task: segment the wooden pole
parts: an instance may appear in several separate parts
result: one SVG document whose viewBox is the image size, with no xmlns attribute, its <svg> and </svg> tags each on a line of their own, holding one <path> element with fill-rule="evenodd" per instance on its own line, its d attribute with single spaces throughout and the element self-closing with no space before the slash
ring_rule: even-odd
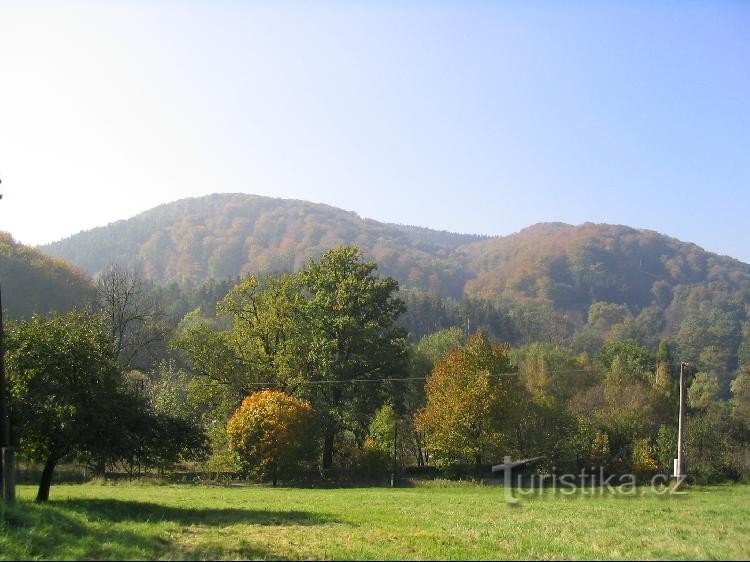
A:
<svg viewBox="0 0 750 562">
<path fill-rule="evenodd" d="M 4 501 L 11 502 L 15 500 L 15 463 L 14 452 L 11 441 L 10 425 L 9 392 L 5 368 L 5 357 L 4 334 L 1 285 L 0 285 L 0 427 L 0 451 L 2 470 L 2 497 Z"/>
<path fill-rule="evenodd" d="M 395 419 L 394 424 L 393 452 L 393 462 L 392 467 L 391 480 L 390 484 L 392 488 L 396 486 L 397 480 L 397 435 L 398 417 L 394 416 Z M 395 415 L 395 408 L 394 413 Z"/>
<path fill-rule="evenodd" d="M 684 453 L 684 437 L 685 415 L 685 379 L 687 363 L 681 362 L 680 366 L 679 397 L 678 437 L 678 451 L 676 471 L 675 477 L 684 477 L 686 473 Z"/>
</svg>

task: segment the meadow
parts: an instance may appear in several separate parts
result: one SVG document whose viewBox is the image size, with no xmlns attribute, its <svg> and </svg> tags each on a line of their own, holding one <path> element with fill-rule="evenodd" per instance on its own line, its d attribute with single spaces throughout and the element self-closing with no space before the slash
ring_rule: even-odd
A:
<svg viewBox="0 0 750 562">
<path fill-rule="evenodd" d="M 20 486 L 17 504 L 0 508 L 0 559 L 410 559 L 490 559 L 503 558 L 562 559 L 740 559 L 750 557 L 750 485 L 727 485 L 690 488 L 685 496 L 657 496 L 644 487 L 636 498 L 616 495 L 572 496 L 547 493 L 524 498 L 516 505 L 505 504 L 501 487 L 451 484 L 427 487 L 310 489 L 256 486 L 231 488 L 194 485 L 130 484 L 55 485 L 48 505 L 33 504 L 34 486 Z"/>
</svg>

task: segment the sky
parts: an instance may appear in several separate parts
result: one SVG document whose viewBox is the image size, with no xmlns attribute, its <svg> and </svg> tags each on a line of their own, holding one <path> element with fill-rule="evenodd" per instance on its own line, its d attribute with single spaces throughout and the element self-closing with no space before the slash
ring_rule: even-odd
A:
<svg viewBox="0 0 750 562">
<path fill-rule="evenodd" d="M 0 228 L 26 244 L 41 244 L 120 219 L 173 200 L 217 192 L 243 192 L 331 204 L 373 219 L 461 232 L 506 235 L 538 222 L 605 222 L 652 229 L 750 263 L 750 2 L 564 2 L 388 1 L 308 2 L 217 0 L 71 1 L 0 0 Z"/>
</svg>

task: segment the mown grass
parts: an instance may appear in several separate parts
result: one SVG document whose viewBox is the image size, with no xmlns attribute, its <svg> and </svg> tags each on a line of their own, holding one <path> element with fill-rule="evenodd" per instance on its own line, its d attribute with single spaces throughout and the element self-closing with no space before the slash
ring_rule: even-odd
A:
<svg viewBox="0 0 750 562">
<path fill-rule="evenodd" d="M 239 559 L 309 558 L 320 559 L 425 559 L 564 558 L 733 559 L 750 557 L 750 485 L 728 485 L 689 489 L 687 495 L 660 497 L 646 491 L 638 497 L 541 495 L 524 498 L 515 507 L 504 503 L 502 487 L 462 487 L 309 489 L 255 487 L 229 488 L 182 485 L 121 485 L 54 485 L 49 505 L 32 504 L 35 488 L 20 486 L 17 504 L 0 512 L 0 559 Z"/>
</svg>

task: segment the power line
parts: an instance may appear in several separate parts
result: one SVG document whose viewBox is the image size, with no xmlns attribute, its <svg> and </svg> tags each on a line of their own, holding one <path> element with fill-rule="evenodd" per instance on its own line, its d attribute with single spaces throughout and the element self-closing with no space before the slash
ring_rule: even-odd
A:
<svg viewBox="0 0 750 562">
<path fill-rule="evenodd" d="M 288 385 L 310 385 L 333 384 L 364 383 L 396 382 L 419 381 L 427 380 L 430 377 L 396 377 L 392 378 L 353 379 L 341 379 L 325 380 L 327 379 L 289 382 Z M 551 372 L 547 374 L 567 374 L 593 372 L 588 369 L 577 369 L 575 370 L 570 370 Z M 243 384 L 247 386 L 279 386 L 283 383 L 273 382 L 254 382 Z M 492 378 L 497 378 L 519 376 L 520 372 L 507 372 L 488 375 Z"/>
<path fill-rule="evenodd" d="M 426 381 L 430 376 L 423 377 L 404 377 L 382 378 L 354 379 L 330 379 L 308 380 L 281 382 L 249 382 L 243 383 L 243 386 L 252 387 L 259 387 L 315 385 L 365 383 L 403 382 L 418 381 Z M 551 376 L 587 373 L 595 373 L 596 369 L 586 368 L 579 369 L 570 369 L 550 371 L 546 371 L 546 374 Z M 518 371 L 514 372 L 499 373 L 492 375 L 488 375 L 492 378 L 498 378 L 518 376 L 522 373 Z M 680 364 L 665 363 L 670 366 L 680 366 Z"/>
</svg>

